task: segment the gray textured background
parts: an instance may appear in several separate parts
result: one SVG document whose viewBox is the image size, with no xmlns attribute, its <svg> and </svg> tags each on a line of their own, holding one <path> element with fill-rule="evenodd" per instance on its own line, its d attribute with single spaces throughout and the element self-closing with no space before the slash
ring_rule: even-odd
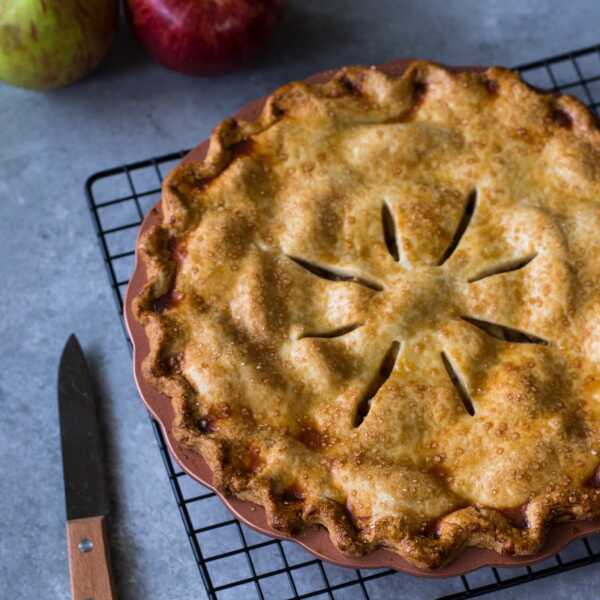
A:
<svg viewBox="0 0 600 600">
<path fill-rule="evenodd" d="M 266 93 L 279 84 L 327 68 L 350 63 L 378 63 L 397 57 L 424 57 L 457 64 L 515 64 L 599 42 L 600 4 L 597 0 L 545 1 L 503 0 L 421 1 L 297 0 L 290 3 L 290 11 L 267 56 L 242 72 L 215 79 L 192 79 L 166 71 L 151 63 L 132 43 L 124 26 L 109 58 L 93 76 L 69 88 L 44 95 L 0 85 L 0 277 L 2 296 L 0 311 L 0 581 L 1 597 L 13 600 L 58 599 L 68 597 L 63 498 L 55 394 L 57 358 L 68 334 L 75 330 L 90 358 L 102 395 L 114 509 L 111 543 L 121 598 L 180 600 L 205 597 L 150 427 L 131 380 L 130 362 L 84 202 L 81 186 L 88 175 L 97 170 L 190 146 L 207 135 L 216 123 L 246 101 Z M 599 568 L 589 567 L 495 596 L 499 598 L 593 598 L 600 584 Z M 383 599 L 393 593 L 412 598 L 428 598 L 448 590 L 451 584 L 401 577 L 394 578 L 393 589 L 380 582 L 376 587 Z"/>
</svg>

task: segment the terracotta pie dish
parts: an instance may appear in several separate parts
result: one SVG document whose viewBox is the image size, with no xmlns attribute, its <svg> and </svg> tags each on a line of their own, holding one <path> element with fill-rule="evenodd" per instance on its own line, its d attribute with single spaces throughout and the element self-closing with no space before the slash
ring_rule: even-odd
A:
<svg viewBox="0 0 600 600">
<path fill-rule="evenodd" d="M 471 547 L 459 553 L 453 561 L 433 570 L 421 569 L 408 562 L 392 551 L 378 549 L 364 556 L 354 557 L 342 553 L 333 544 L 326 529 L 313 526 L 294 536 L 285 535 L 269 526 L 264 509 L 260 506 L 230 496 L 226 496 L 215 490 L 223 501 L 238 518 L 256 530 L 274 537 L 296 541 L 318 557 L 342 566 L 362 569 L 387 567 L 415 575 L 434 577 L 456 576 L 484 566 L 505 566 L 510 567 L 527 565 L 550 557 L 571 541 L 600 529 L 600 520 L 557 523 L 553 524 L 547 536 L 543 551 L 536 554 L 515 557 L 500 554 L 487 550 Z M 180 443 L 173 434 L 174 411 L 170 400 L 147 381 L 143 374 L 142 363 L 149 353 L 149 342 L 143 327 L 134 317 L 132 304 L 147 282 L 146 269 L 136 250 L 136 266 L 127 291 L 125 303 L 125 319 L 134 350 L 134 375 L 139 392 L 149 411 L 160 424 L 169 448 L 183 469 L 192 477 L 201 483 L 214 489 L 212 471 L 201 455 Z M 245 106 L 235 116 L 248 121 L 256 120 L 266 100 L 260 99 Z M 140 236 L 161 221 L 161 207 L 159 202 L 148 214 L 140 229 Z M 395 61 L 377 68 L 385 73 L 397 77 L 404 72 L 409 61 Z M 209 141 L 205 141 L 191 152 L 183 161 L 204 159 Z M 332 71 L 318 74 L 307 81 L 316 83 L 326 82 L 334 75 Z"/>
</svg>

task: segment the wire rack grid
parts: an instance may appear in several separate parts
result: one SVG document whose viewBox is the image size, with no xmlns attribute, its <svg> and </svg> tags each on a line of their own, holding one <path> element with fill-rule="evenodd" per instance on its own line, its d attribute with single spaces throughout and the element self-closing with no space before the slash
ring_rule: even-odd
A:
<svg viewBox="0 0 600 600">
<path fill-rule="evenodd" d="M 196 482 L 181 470 L 168 452 L 159 425 L 153 420 L 153 427 L 176 502 L 208 597 L 212 600 L 232 598 L 290 598 L 367 599 L 405 597 L 444 600 L 471 598 L 533 581 L 600 561 L 600 535 L 590 536 L 575 542 L 551 559 L 530 567 L 506 569 L 483 568 L 466 576 L 434 581 L 414 578 L 388 570 L 353 570 L 334 566 L 319 560 L 292 542 L 276 540 L 257 533 L 234 519 L 214 493 Z M 186 150 L 105 170 L 91 176 L 84 187 L 119 315 L 122 315 L 124 293 L 133 268 L 135 240 L 138 228 L 145 214 L 159 199 L 161 179 L 185 154 Z M 517 67 L 526 81 L 540 88 L 552 89 L 577 96 L 597 114 L 600 103 L 600 45 L 552 57 Z"/>
</svg>

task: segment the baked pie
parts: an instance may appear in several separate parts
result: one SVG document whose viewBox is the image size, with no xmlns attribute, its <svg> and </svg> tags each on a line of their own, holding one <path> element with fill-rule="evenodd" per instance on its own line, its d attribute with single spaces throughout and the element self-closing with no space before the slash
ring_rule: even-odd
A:
<svg viewBox="0 0 600 600">
<path fill-rule="evenodd" d="M 339 550 L 357 556 L 385 546 L 419 567 L 438 567 L 468 545 L 521 556 L 539 550 L 550 522 L 600 517 L 600 184 L 600 131 L 591 113 L 575 98 L 534 91 L 507 69 L 456 72 L 428 62 L 413 62 L 400 79 L 371 68 L 343 68 L 326 84 L 291 83 L 275 91 L 253 123 L 226 119 L 213 131 L 206 160 L 180 164 L 163 183 L 162 222 L 145 233 L 138 246 L 149 280 L 133 305 L 151 345 L 144 376 L 174 404 L 176 438 L 205 457 L 218 490 L 264 506 L 270 526 L 293 535 L 307 525 L 322 524 Z"/>
</svg>

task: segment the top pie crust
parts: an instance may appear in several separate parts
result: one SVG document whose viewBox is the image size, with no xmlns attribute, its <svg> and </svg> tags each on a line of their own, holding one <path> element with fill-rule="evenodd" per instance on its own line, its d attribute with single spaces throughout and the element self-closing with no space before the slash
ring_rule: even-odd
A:
<svg viewBox="0 0 600 600">
<path fill-rule="evenodd" d="M 372 68 L 343 68 L 326 84 L 291 83 L 275 91 L 254 123 L 225 119 L 212 134 L 207 159 L 178 166 L 163 183 L 162 222 L 142 237 L 139 247 L 149 281 L 134 303 L 136 315 L 145 328 L 152 349 L 144 365 L 146 379 L 174 402 L 176 438 L 206 458 L 218 489 L 264 506 L 270 526 L 291 533 L 316 522 L 327 528 L 334 544 L 346 554 L 365 554 L 383 545 L 419 567 L 438 567 L 468 544 L 507 554 L 528 554 L 539 549 L 550 521 L 600 517 L 600 483 L 596 474 L 600 444 L 600 131 L 588 110 L 574 98 L 535 92 L 508 70 L 494 67 L 483 72 L 454 72 L 427 62 L 414 62 L 399 80 Z"/>
</svg>

